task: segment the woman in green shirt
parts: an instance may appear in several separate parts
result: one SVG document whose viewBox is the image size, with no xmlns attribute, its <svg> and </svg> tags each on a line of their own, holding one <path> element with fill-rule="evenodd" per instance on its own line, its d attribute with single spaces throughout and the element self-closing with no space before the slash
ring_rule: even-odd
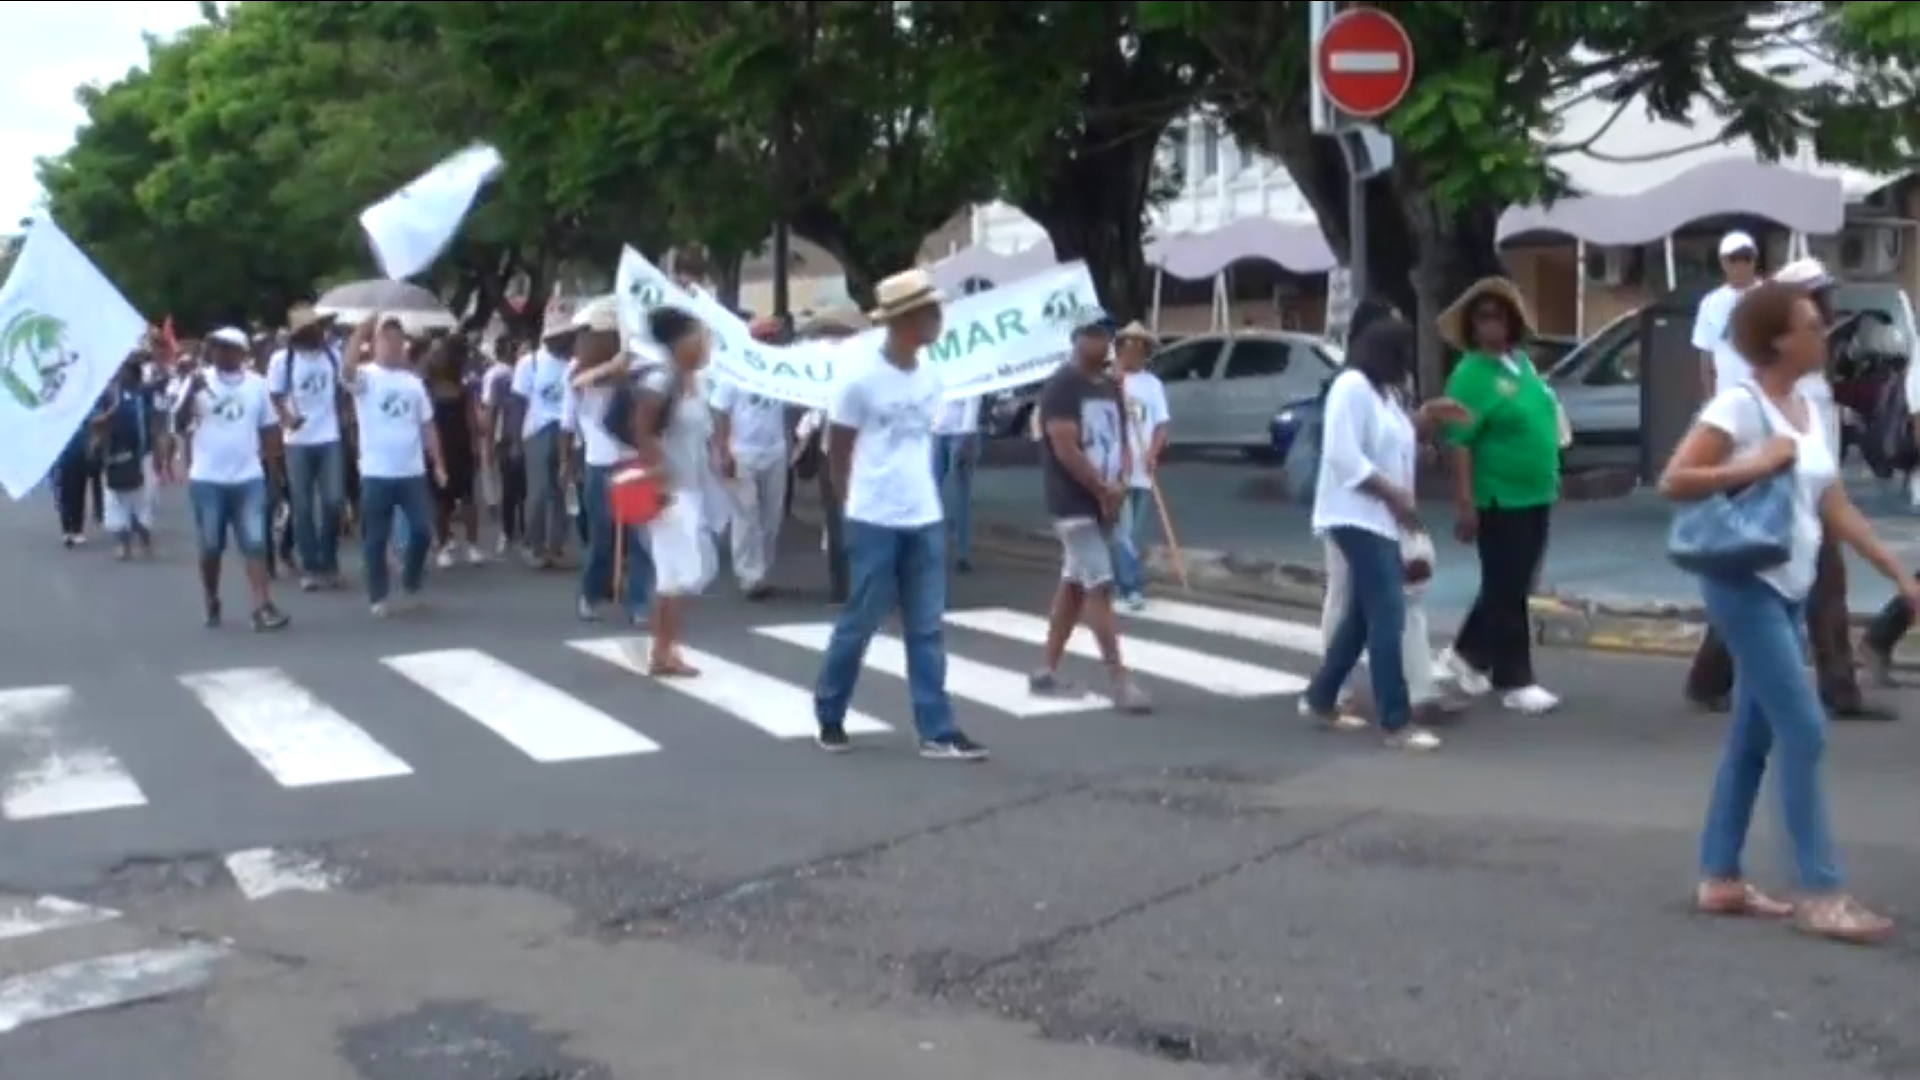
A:
<svg viewBox="0 0 1920 1080">
<path fill-rule="evenodd" d="M 1521 347 L 1533 330 L 1523 298 L 1511 281 L 1490 277 L 1473 284 L 1438 319 L 1441 338 L 1461 353 L 1444 393 L 1465 408 L 1472 419 L 1450 428 L 1458 539 L 1477 546 L 1481 577 L 1479 594 L 1442 661 L 1467 693 L 1500 690 L 1506 707 L 1529 714 L 1556 708 L 1559 698 L 1536 683 L 1531 661 L 1531 632 L 1528 601 L 1547 547 L 1550 514 L 1560 488 L 1560 414 L 1558 402 Z"/>
</svg>

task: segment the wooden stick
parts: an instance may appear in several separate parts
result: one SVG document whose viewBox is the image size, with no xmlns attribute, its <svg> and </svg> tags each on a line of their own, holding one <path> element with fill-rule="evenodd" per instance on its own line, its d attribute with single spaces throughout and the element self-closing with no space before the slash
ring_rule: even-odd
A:
<svg viewBox="0 0 1920 1080">
<path fill-rule="evenodd" d="M 1174 560 L 1177 576 L 1184 591 L 1191 592 L 1192 588 L 1188 576 L 1183 557 L 1168 507 L 1157 481 L 1157 476 L 1150 477 L 1150 488 L 1164 537 Z"/>
</svg>

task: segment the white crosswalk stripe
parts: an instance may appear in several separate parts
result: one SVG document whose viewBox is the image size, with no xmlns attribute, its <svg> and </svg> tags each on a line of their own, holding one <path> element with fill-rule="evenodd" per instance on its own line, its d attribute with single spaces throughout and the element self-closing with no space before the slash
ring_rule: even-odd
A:
<svg viewBox="0 0 1920 1080">
<path fill-rule="evenodd" d="M 950 653 L 947 657 L 947 685 L 950 694 L 1022 718 L 1104 709 L 1110 706 L 1107 700 L 1089 695 L 1079 699 L 1059 700 L 1036 696 L 1030 692 L 1027 675 L 981 663 Z M 902 680 L 908 677 L 906 646 L 900 639 L 885 635 L 875 635 L 863 661 L 868 668 Z M 824 652 L 833 630 L 830 622 L 758 628 L 757 633 L 817 652 Z"/>
<path fill-rule="evenodd" d="M 661 679 L 659 685 L 721 710 L 779 739 L 811 738 L 816 732 L 812 692 L 702 651 L 683 647 L 681 651 L 687 662 L 702 672 L 699 677 Z M 644 673 L 647 642 L 643 637 L 569 641 L 570 647 L 633 672 Z M 855 734 L 891 731 L 888 724 L 861 713 L 849 712 L 845 722 L 846 731 Z"/>
<path fill-rule="evenodd" d="M 537 762 L 557 762 L 658 752 L 658 744 L 602 711 L 483 652 L 468 648 L 384 657 L 387 666 L 485 726 Z"/>
<path fill-rule="evenodd" d="M 309 789 L 404 778 L 446 767 L 429 754 L 445 740 L 498 738 L 521 765 L 543 766 L 699 752 L 688 725 L 741 729 L 782 740 L 810 739 L 816 731 L 813 678 L 832 638 L 833 623 L 814 621 L 755 626 L 724 648 L 681 650 L 701 674 L 691 678 L 645 678 L 648 639 L 619 635 L 540 644 L 541 655 L 509 659 L 478 648 L 444 648 L 367 659 L 379 675 L 343 674 L 357 685 L 339 696 L 342 670 L 299 671 L 297 658 L 286 667 L 245 667 L 174 675 L 169 690 L 213 722 L 181 734 L 194 748 L 155 755 L 166 765 L 201 764 L 207 738 L 240 751 L 280 788 Z M 156 764 L 137 752 L 132 770 L 109 744 L 116 729 L 89 710 L 86 685 L 0 688 L 0 821 L 68 819 L 147 807 L 156 780 L 182 786 L 178 778 L 132 775 Z M 1296 694 L 1308 681 L 1296 669 L 1310 665 L 1321 649 L 1318 623 L 1158 598 L 1122 622 L 1123 658 L 1142 682 L 1162 684 L 1156 698 L 1180 692 L 1244 700 Z M 1047 634 L 1044 618 L 1007 607 L 948 611 L 944 639 L 948 690 L 960 707 L 1027 721 L 1108 712 L 1112 703 L 1095 693 L 1065 700 L 1031 693 L 1029 674 Z M 845 722 L 850 734 L 911 731 L 908 649 L 901 637 L 879 633 L 862 658 L 866 672 Z M 250 895 L 315 888 L 300 869 L 263 854 L 237 853 L 228 870 Z M 1091 635 L 1079 629 L 1067 647 L 1072 657 L 1099 660 Z M 381 711 L 368 714 L 366 685 L 384 681 Z M 417 693 L 420 708 L 393 703 L 395 693 Z M 184 782 L 199 787 L 208 779 L 198 772 Z M 706 724 L 717 713 L 736 723 Z M 670 695 L 691 706 L 671 708 Z"/>
<path fill-rule="evenodd" d="M 209 672 L 183 676 L 180 681 L 193 692 L 228 734 L 282 786 L 297 787 L 342 783 L 410 774 L 412 769 L 354 723 L 318 699 L 279 669 L 256 668 Z"/>
<path fill-rule="evenodd" d="M 1131 671 L 1232 698 L 1248 698 L 1297 693 L 1307 685 L 1307 680 L 1292 674 L 1128 635 L 1122 641 L 1123 660 Z M 947 613 L 946 622 L 964 628 L 1042 646 L 1047 636 L 1047 620 L 1021 612 L 1000 608 Z M 1098 650 L 1088 634 L 1078 632 L 1067 644 L 1069 654 L 1098 660 Z"/>
</svg>

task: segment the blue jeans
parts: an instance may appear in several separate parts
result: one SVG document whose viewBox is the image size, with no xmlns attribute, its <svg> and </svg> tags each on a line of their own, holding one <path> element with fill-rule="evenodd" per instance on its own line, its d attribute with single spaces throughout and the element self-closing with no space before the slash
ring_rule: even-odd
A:
<svg viewBox="0 0 1920 1080">
<path fill-rule="evenodd" d="M 1129 487 L 1110 536 L 1117 592 L 1124 598 L 1133 598 L 1143 595 L 1145 582 L 1143 566 L 1139 557 L 1138 535 L 1143 522 L 1151 511 L 1152 495 L 1150 488 Z"/>
<path fill-rule="evenodd" d="M 943 511 L 953 528 L 954 544 L 953 555 L 957 560 L 966 561 L 970 558 L 971 542 L 971 490 L 978 453 L 978 435 L 935 435 L 933 452 L 933 476 L 943 504 Z"/>
<path fill-rule="evenodd" d="M 926 742 L 946 738 L 955 732 L 952 707 L 946 688 L 946 661 L 942 633 L 946 588 L 943 522 L 906 530 L 847 520 L 844 527 L 844 544 L 851 581 L 851 593 L 834 626 L 815 691 L 816 718 L 824 730 L 843 726 L 870 641 L 896 607 L 900 610 L 914 723 L 919 738 Z"/>
<path fill-rule="evenodd" d="M 382 603 L 390 593 L 388 550 L 398 517 L 404 520 L 401 590 L 410 594 L 421 589 L 432 538 L 431 531 L 432 511 L 430 486 L 427 477 L 375 478 L 362 476 L 361 484 L 362 546 L 369 603 Z"/>
<path fill-rule="evenodd" d="M 228 533 L 233 535 L 236 547 L 249 560 L 264 558 L 267 552 L 269 506 L 267 484 L 263 477 L 235 483 L 224 483 L 196 480 L 189 482 L 189 498 L 195 519 L 200 551 L 203 556 L 219 556 L 224 550 Z"/>
<path fill-rule="evenodd" d="M 1733 880 L 1742 877 L 1741 856 L 1771 750 L 1780 751 L 1777 783 L 1800 888 L 1814 894 L 1838 890 L 1842 877 L 1834 853 L 1820 771 L 1826 736 L 1826 715 L 1803 661 L 1802 604 L 1787 599 L 1759 578 L 1719 579 L 1701 577 L 1701 590 L 1710 624 L 1726 644 L 1734 665 L 1732 718 L 1701 838 L 1701 872 L 1706 878 Z"/>
<path fill-rule="evenodd" d="M 586 466 L 580 499 L 581 519 L 584 524 L 586 554 L 580 580 L 580 598 L 589 603 L 602 603 L 613 599 L 613 584 L 616 526 L 612 518 L 609 487 L 612 466 Z M 627 528 L 625 540 L 625 585 L 622 603 L 627 614 L 635 619 L 647 612 L 653 571 L 650 555 L 644 544 L 644 529 Z"/>
<path fill-rule="evenodd" d="M 1348 605 L 1333 634 L 1320 667 L 1305 692 L 1305 701 L 1316 713 L 1327 714 L 1336 710 L 1338 694 L 1364 652 L 1367 656 L 1370 681 L 1381 728 L 1391 733 L 1400 730 L 1409 722 L 1411 711 L 1403 661 L 1403 637 L 1406 617 L 1405 572 L 1398 539 L 1362 529 L 1342 526 L 1329 529 L 1329 537 L 1347 562 L 1350 588 Z"/>
<path fill-rule="evenodd" d="M 291 522 L 301 570 L 308 575 L 333 575 L 339 573 L 338 544 L 341 513 L 345 497 L 342 446 L 338 441 L 315 445 L 289 445 L 285 447 Z"/>
</svg>

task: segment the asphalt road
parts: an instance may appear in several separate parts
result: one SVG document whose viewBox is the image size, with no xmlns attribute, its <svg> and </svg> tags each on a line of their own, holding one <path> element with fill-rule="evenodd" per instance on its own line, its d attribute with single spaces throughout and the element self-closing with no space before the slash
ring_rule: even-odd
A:
<svg viewBox="0 0 1920 1080">
<path fill-rule="evenodd" d="M 1408 757 L 1302 727 L 1287 691 L 1311 668 L 1309 614 L 1162 604 L 1129 641 L 1159 710 L 1122 718 L 1091 703 L 1046 715 L 1000 685 L 1030 667 L 1036 648 L 1019 640 L 1050 584 L 1032 571 L 994 566 L 956 582 L 950 649 L 963 724 L 996 752 L 986 765 L 931 764 L 913 757 L 904 685 L 883 670 L 868 672 L 855 706 L 882 726 L 848 757 L 824 757 L 800 737 L 826 607 L 805 595 L 752 606 L 717 591 L 690 631 L 709 668 L 703 700 L 623 671 L 622 629 L 574 621 L 568 580 L 499 565 L 437 575 L 419 616 L 376 623 L 351 596 L 286 596 L 295 625 L 279 636 L 204 630 L 177 527 L 150 566 L 57 548 L 45 499 L 0 509 L 7 638 L 0 674 L 0 1079 L 307 1080 L 1012 1077 L 1058 1080 L 1274 1074 L 1323 1080 L 1836 1080 L 1920 1076 L 1915 948 L 1838 949 L 1771 927 L 1701 920 L 1685 912 L 1693 845 L 1720 727 L 1677 706 L 1678 670 L 1663 661 L 1550 653 L 1541 668 L 1569 707 L 1542 720 L 1476 712 L 1437 756 Z M 1920 895 L 1912 724 L 1837 730 L 1831 754 L 1836 821 L 1861 894 L 1898 913 Z M 1779 866 L 1770 826 L 1754 842 L 1756 877 Z"/>
</svg>

